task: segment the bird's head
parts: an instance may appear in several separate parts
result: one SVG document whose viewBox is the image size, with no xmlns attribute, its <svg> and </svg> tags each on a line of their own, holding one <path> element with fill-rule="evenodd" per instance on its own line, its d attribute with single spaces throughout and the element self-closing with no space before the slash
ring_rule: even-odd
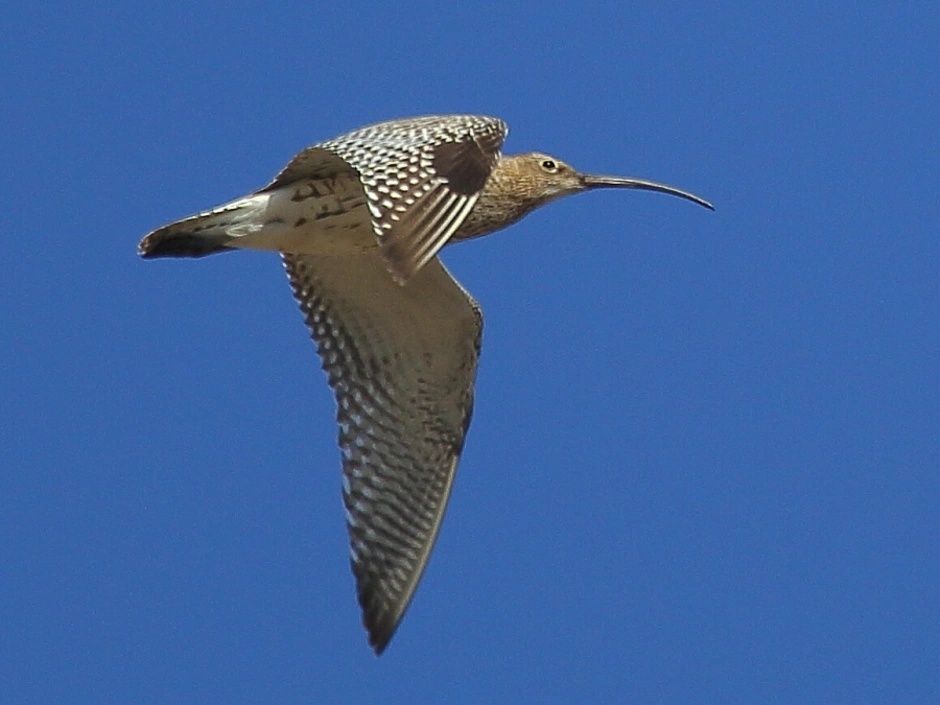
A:
<svg viewBox="0 0 940 705">
<path fill-rule="evenodd" d="M 712 205 L 700 197 L 673 187 L 643 179 L 597 175 L 581 173 L 561 160 L 543 153 L 535 152 L 504 157 L 499 163 L 493 175 L 503 188 L 528 206 L 528 211 L 558 198 L 596 188 L 627 188 L 656 191 L 678 196 L 713 210 Z"/>
<path fill-rule="evenodd" d="M 598 188 L 627 188 L 657 191 L 679 196 L 711 209 L 711 204 L 695 195 L 669 186 L 641 179 L 583 174 L 559 159 L 543 153 L 528 153 L 501 157 L 489 177 L 475 206 L 454 237 L 458 240 L 481 236 L 498 230 L 516 222 L 537 208 L 561 197 Z"/>
</svg>

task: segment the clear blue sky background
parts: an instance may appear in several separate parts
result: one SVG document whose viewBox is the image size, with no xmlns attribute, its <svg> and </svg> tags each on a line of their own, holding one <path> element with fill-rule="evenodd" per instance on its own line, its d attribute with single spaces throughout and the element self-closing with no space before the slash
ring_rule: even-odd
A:
<svg viewBox="0 0 940 705">
<path fill-rule="evenodd" d="M 103 1 L 96 4 L 6 3 L 0 11 L 0 267 L 0 701 L 9 703 L 940 703 L 940 138 L 940 12 L 935 3 L 478 3 L 148 3 Z M 653 178 L 713 199 L 716 213 L 658 194 L 601 191 L 553 204 L 509 230 L 444 252 L 447 264 L 484 305 L 486 323 L 475 416 L 441 538 L 409 614 L 385 656 L 377 660 L 365 644 L 347 561 L 333 401 L 275 255 L 240 253 L 197 261 L 140 262 L 134 250 L 151 228 L 263 186 L 301 147 L 368 122 L 432 112 L 480 112 L 502 116 L 512 127 L 506 152 L 544 149 L 585 170 Z"/>
</svg>

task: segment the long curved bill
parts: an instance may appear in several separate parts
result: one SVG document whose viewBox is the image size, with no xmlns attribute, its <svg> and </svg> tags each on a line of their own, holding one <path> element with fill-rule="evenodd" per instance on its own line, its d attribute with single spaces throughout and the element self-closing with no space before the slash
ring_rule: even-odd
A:
<svg viewBox="0 0 940 705">
<path fill-rule="evenodd" d="M 628 188 L 661 192 L 680 197 L 698 204 L 714 211 L 713 205 L 705 199 L 691 193 L 663 184 L 641 179 L 595 175 L 582 175 L 582 182 L 586 189 L 603 188 Z"/>
</svg>

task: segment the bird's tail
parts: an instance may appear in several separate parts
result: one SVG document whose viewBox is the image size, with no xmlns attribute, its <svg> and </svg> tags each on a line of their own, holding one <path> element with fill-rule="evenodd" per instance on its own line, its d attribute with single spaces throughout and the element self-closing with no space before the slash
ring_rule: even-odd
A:
<svg viewBox="0 0 940 705">
<path fill-rule="evenodd" d="M 138 254 L 145 258 L 176 257 L 200 257 L 229 249 L 233 240 L 259 231 L 263 224 L 263 216 L 270 196 L 266 194 L 256 194 L 236 200 L 209 211 L 180 220 L 155 230 L 144 237 L 138 247 Z"/>
</svg>

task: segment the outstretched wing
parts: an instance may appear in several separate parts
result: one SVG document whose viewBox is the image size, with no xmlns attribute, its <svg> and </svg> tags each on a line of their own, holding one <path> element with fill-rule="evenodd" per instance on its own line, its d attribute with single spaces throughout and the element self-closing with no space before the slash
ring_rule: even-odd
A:
<svg viewBox="0 0 940 705">
<path fill-rule="evenodd" d="M 341 170 L 341 166 L 324 159 L 323 152 L 333 153 L 358 173 L 368 200 L 374 230 L 392 273 L 400 283 L 405 282 L 430 261 L 458 228 L 472 208 L 498 160 L 509 127 L 500 119 L 481 116 L 428 116 L 380 123 L 360 129 L 318 144 L 299 154 L 264 191 L 269 190 L 301 178 L 322 178 L 325 169 Z"/>
<path fill-rule="evenodd" d="M 355 170 L 349 163 L 333 152 L 323 148 L 318 144 L 299 152 L 276 177 L 271 183 L 261 189 L 256 193 L 266 193 L 301 180 L 313 180 L 317 181 L 332 178 L 344 174 L 357 174 Z"/>
<path fill-rule="evenodd" d="M 343 489 L 351 547 L 351 560 L 366 629 L 376 653 L 381 653 L 394 633 L 416 589 L 439 530 L 472 412 L 473 390 L 481 339 L 482 317 L 478 305 L 449 274 L 437 258 L 426 264 L 405 287 L 393 283 L 378 252 L 355 256 L 283 255 L 289 279 L 315 341 L 337 403 L 343 468 Z"/>
</svg>

